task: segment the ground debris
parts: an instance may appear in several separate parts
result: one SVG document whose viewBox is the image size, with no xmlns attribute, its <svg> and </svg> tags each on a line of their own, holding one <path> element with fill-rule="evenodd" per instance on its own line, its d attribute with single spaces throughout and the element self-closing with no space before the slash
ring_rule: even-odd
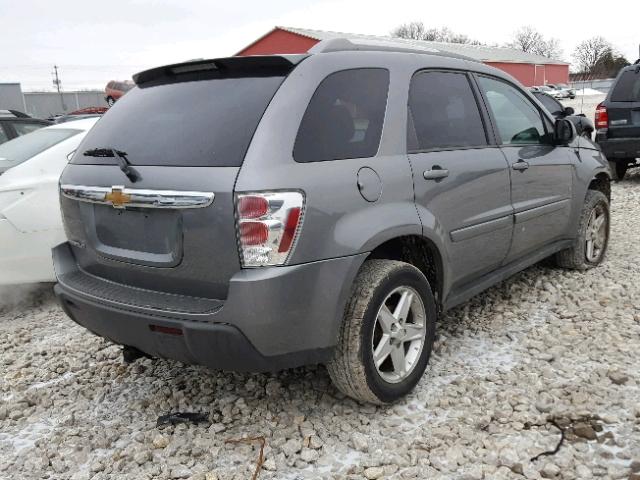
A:
<svg viewBox="0 0 640 480">
<path fill-rule="evenodd" d="M 159 416 L 156 423 L 156 427 L 160 427 L 168 425 L 175 425 L 181 423 L 192 423 L 196 424 L 203 423 L 208 423 L 209 419 L 207 414 L 196 412 L 173 412 L 163 415 Z"/>
<path fill-rule="evenodd" d="M 260 450 L 257 462 L 256 463 L 256 468 L 252 477 L 252 480 L 256 480 L 258 477 L 262 466 L 264 462 L 264 449 L 266 445 L 266 440 L 264 436 L 260 436 L 256 437 L 248 437 L 237 439 L 229 439 L 225 440 L 225 443 L 230 444 L 239 444 L 237 443 L 251 444 L 256 442 L 260 442 Z"/>
</svg>

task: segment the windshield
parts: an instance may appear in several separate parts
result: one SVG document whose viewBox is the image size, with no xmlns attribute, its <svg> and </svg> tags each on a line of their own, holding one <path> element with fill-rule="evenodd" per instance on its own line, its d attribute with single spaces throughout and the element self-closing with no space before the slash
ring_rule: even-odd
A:
<svg viewBox="0 0 640 480">
<path fill-rule="evenodd" d="M 114 164 L 114 157 L 97 157 L 82 154 L 89 150 L 104 148 L 114 148 L 124 153 L 132 165 L 185 166 L 240 166 L 255 130 L 268 104 L 283 80 L 284 76 L 266 76 L 262 77 L 225 77 L 206 80 L 190 81 L 134 88 L 110 109 L 89 133 L 78 149 L 79 154 L 74 156 L 72 163 L 91 164 Z"/>
<path fill-rule="evenodd" d="M 616 102 L 640 102 L 640 72 L 637 68 L 634 70 L 627 70 L 622 74 L 616 83 L 611 96 L 611 101 Z"/>
<path fill-rule="evenodd" d="M 37 130 L 33 132 L 16 138 L 0 145 L 0 173 L 22 163 L 40 153 L 73 136 L 81 132 L 81 130 L 74 129 L 52 128 L 46 128 Z"/>
</svg>

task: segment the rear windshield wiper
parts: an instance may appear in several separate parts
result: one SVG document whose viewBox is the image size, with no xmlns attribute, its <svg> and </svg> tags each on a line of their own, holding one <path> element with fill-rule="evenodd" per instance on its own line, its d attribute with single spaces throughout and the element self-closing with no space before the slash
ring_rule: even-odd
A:
<svg viewBox="0 0 640 480">
<path fill-rule="evenodd" d="M 134 183 L 138 181 L 142 178 L 138 171 L 133 167 L 127 158 L 127 153 L 110 147 L 104 147 L 102 148 L 96 148 L 88 150 L 82 153 L 84 156 L 99 157 L 111 157 L 116 158 L 120 169 L 127 177 L 130 181 Z"/>
</svg>

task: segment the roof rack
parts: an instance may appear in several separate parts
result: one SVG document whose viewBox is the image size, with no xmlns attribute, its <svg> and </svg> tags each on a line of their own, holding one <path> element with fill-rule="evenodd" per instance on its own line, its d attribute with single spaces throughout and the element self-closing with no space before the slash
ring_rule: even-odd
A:
<svg viewBox="0 0 640 480">
<path fill-rule="evenodd" d="M 378 51 L 407 53 L 426 54 L 460 59 L 470 61 L 477 62 L 477 60 L 467 56 L 448 52 L 429 46 L 416 45 L 407 42 L 404 46 L 393 40 L 375 40 L 369 39 L 357 40 L 346 38 L 334 38 L 321 41 L 308 50 L 310 54 L 350 51 Z"/>
</svg>

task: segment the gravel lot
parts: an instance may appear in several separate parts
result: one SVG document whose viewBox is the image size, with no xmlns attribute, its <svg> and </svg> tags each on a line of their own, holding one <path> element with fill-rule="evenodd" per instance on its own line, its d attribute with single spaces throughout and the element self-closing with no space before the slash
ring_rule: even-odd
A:
<svg viewBox="0 0 640 480">
<path fill-rule="evenodd" d="M 512 479 L 532 478 L 590 479 L 595 478 L 640 480 L 640 174 L 632 173 L 629 179 L 613 186 L 612 239 L 606 264 L 585 274 L 563 271 L 544 264 L 533 267 L 448 313 L 439 324 L 439 337 L 429 369 L 414 393 L 402 403 L 384 408 L 358 404 L 341 396 L 331 385 L 324 368 L 303 368 L 270 375 L 220 373 L 167 361 L 146 359 L 124 366 L 118 349 L 72 323 L 57 306 L 48 289 L 38 290 L 19 300 L 17 291 L 4 291 L 0 322 L 0 478 L 105 479 L 189 478 L 203 480 L 252 478 L 261 444 L 227 443 L 233 439 L 265 436 L 265 460 L 260 479 L 349 478 Z M 205 412 L 207 423 L 156 428 L 156 418 L 170 411 Z M 531 458 L 556 447 L 561 436 L 553 420 L 567 435 L 557 454 Z"/>
</svg>

